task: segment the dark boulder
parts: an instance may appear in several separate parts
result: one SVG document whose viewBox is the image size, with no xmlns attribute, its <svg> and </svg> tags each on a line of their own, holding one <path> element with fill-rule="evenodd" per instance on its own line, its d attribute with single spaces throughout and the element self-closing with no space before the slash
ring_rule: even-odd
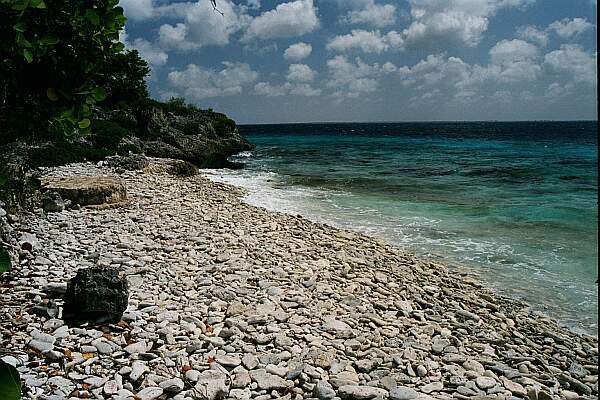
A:
<svg viewBox="0 0 600 400">
<path fill-rule="evenodd" d="M 147 156 L 178 159 L 188 161 L 201 168 L 217 168 L 229 166 L 227 158 L 242 151 L 250 150 L 254 147 L 240 135 L 234 122 L 222 114 L 204 110 L 197 110 L 185 115 L 176 115 L 169 112 L 165 112 L 159 108 L 152 108 L 147 110 L 143 118 L 139 118 L 140 122 L 144 124 L 146 133 L 140 143 L 143 151 Z"/>
<path fill-rule="evenodd" d="M 193 164 L 187 161 L 179 160 L 175 160 L 168 169 L 169 173 L 175 176 L 182 177 L 189 177 L 197 175 L 199 171 L 197 167 Z"/>
<path fill-rule="evenodd" d="M 65 208 L 65 203 L 62 198 L 60 194 L 54 191 L 48 191 L 43 194 L 42 200 L 43 208 L 45 212 L 62 212 Z"/>
<path fill-rule="evenodd" d="M 104 323 L 110 322 L 115 323 L 120 320 L 128 304 L 128 286 L 126 278 L 121 276 L 116 268 L 92 267 L 78 270 L 76 276 L 69 281 L 64 298 L 63 318 L 67 323 L 77 325 L 85 322 Z"/>
</svg>

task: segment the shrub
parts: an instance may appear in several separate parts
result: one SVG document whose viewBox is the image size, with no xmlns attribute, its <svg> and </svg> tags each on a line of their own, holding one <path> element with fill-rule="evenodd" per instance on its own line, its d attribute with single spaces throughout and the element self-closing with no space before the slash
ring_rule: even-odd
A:
<svg viewBox="0 0 600 400">
<path fill-rule="evenodd" d="M 170 112 L 176 115 L 184 116 L 188 116 L 195 113 L 199 112 L 200 110 L 198 107 L 192 104 L 187 104 L 183 98 L 172 98 L 166 102 L 161 104 L 160 106 L 165 113 Z"/>
<path fill-rule="evenodd" d="M 0 129 L 11 137 L 16 138 L 50 130 L 50 135 L 68 136 L 89 133 L 91 124 L 92 106 L 105 101 L 115 103 L 131 101 L 135 97 L 148 95 L 143 78 L 149 71 L 146 64 L 135 51 L 124 52 L 124 44 L 119 42 L 119 32 L 124 26 L 126 20 L 117 0 L 0 0 L 0 114 L 15 117 L 0 119 Z"/>
<path fill-rule="evenodd" d="M 30 149 L 28 160 L 28 164 L 30 168 L 45 167 L 50 167 L 64 165 L 70 163 L 85 161 L 99 161 L 115 152 L 105 149 L 98 149 L 78 143 L 74 143 L 64 140 Z"/>
<path fill-rule="evenodd" d="M 90 139 L 92 140 L 96 147 L 109 150 L 116 150 L 124 137 L 131 136 L 132 132 L 118 124 L 112 121 L 100 120 L 94 120 L 92 127 L 92 135 Z"/>
<path fill-rule="evenodd" d="M 236 125 L 233 120 L 228 118 L 223 114 L 213 113 L 217 118 L 212 124 L 215 131 L 218 136 L 223 136 L 230 132 L 235 131 Z"/>
</svg>

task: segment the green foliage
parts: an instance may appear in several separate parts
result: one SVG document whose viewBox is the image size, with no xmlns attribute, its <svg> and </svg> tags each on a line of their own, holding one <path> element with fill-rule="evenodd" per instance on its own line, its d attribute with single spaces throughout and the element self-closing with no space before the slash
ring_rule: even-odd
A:
<svg viewBox="0 0 600 400">
<path fill-rule="evenodd" d="M 1 246 L 0 247 L 0 273 L 6 272 L 10 270 L 12 265 L 9 253 Z M 0 393 L 2 393 L 1 390 Z"/>
<path fill-rule="evenodd" d="M 21 386 L 20 377 L 19 373 L 16 368 L 6 363 L 2 360 L 0 360 L 0 394 L 2 394 L 2 400 L 17 400 L 21 399 Z"/>
<path fill-rule="evenodd" d="M 188 116 L 199 111 L 198 107 L 192 104 L 187 104 L 183 98 L 176 98 L 172 97 L 171 99 L 164 103 L 160 103 L 160 108 L 166 113 L 170 112 L 176 115 L 184 116 Z"/>
<path fill-rule="evenodd" d="M 117 124 L 133 133 L 139 133 L 140 129 L 137 121 L 131 110 L 127 109 L 125 110 L 120 110 L 116 112 L 109 116 L 107 120 Z"/>
<path fill-rule="evenodd" d="M 124 52 L 124 45 L 119 42 L 119 33 L 126 21 L 122 8 L 118 6 L 118 0 L 0 0 L 0 116 L 0 123 L 12 129 L 12 136 L 18 137 L 26 132 L 45 131 L 44 124 L 51 134 L 43 136 L 53 138 L 90 133 L 92 110 L 96 104 L 122 104 L 137 97 L 147 95 L 144 77 L 149 71 L 147 65 L 135 51 Z"/>
<path fill-rule="evenodd" d="M 115 122 L 103 120 L 94 120 L 92 128 L 93 133 L 92 137 L 95 147 L 110 150 L 116 150 L 122 138 L 132 135 L 132 133 Z"/>
<path fill-rule="evenodd" d="M 148 94 L 145 78 L 150 72 L 148 65 L 139 55 L 138 50 L 129 50 L 123 53 L 119 53 L 114 55 L 108 59 L 104 69 L 104 75 L 106 78 L 104 85 L 108 90 L 109 94 L 105 102 L 106 106 L 124 108 L 128 105 L 140 99 L 147 98 Z"/>
<path fill-rule="evenodd" d="M 85 160 L 92 161 L 99 161 L 110 155 L 114 155 L 114 151 L 102 148 L 94 148 L 90 146 L 62 140 L 41 147 L 35 148 L 30 150 L 28 164 L 30 168 L 58 166 L 76 162 L 80 162 Z"/>
<path fill-rule="evenodd" d="M 236 126 L 235 122 L 224 115 L 225 114 L 214 113 L 217 119 L 213 123 L 213 127 L 218 136 L 223 136 L 235 130 Z"/>
</svg>

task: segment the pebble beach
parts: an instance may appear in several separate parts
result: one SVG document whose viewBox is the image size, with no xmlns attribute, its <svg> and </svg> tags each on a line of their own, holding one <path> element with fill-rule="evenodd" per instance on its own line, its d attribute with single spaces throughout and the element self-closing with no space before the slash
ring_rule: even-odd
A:
<svg viewBox="0 0 600 400">
<path fill-rule="evenodd" d="M 598 395 L 598 338 L 573 333 L 522 302 L 497 295 L 463 271 L 421 259 L 379 239 L 309 221 L 299 216 L 275 213 L 242 202 L 243 190 L 198 175 L 181 179 L 166 172 L 166 160 L 150 159 L 150 166 L 141 171 L 118 171 L 92 164 L 75 164 L 44 170 L 46 176 L 119 176 L 126 185 L 128 202 L 111 207 L 76 207 L 56 213 L 37 212 L 9 219 L 15 242 L 25 237 L 35 244 L 30 251 L 21 250 L 19 264 L 0 283 L 0 346 L 11 352 L 2 359 L 18 367 L 23 383 L 23 397 L 33 399 L 95 398 L 100 399 L 233 399 L 237 400 L 368 399 L 596 399 Z M 118 268 L 129 282 L 129 305 L 119 324 L 67 326 L 60 317 L 61 296 L 78 269 L 97 265 Z"/>
</svg>

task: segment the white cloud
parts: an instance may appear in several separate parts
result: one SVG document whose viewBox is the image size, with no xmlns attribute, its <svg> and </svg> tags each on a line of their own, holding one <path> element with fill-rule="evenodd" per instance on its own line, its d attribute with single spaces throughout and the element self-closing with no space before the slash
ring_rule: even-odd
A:
<svg viewBox="0 0 600 400">
<path fill-rule="evenodd" d="M 509 87 L 514 89 L 537 81 L 543 73 L 538 47 L 519 39 L 500 41 L 489 50 L 490 62 L 486 65 L 471 65 L 457 57 L 448 57 L 444 54 L 430 55 L 411 67 L 405 66 L 398 68 L 398 75 L 403 85 L 422 91 L 430 92 L 436 89 L 443 89 L 448 97 L 453 97 L 463 102 L 472 102 L 479 98 L 486 98 L 494 103 L 503 102 L 510 97 L 505 94 Z"/>
<path fill-rule="evenodd" d="M 489 52 L 493 64 L 505 64 L 520 61 L 535 59 L 539 54 L 537 47 L 529 43 L 519 39 L 515 39 L 511 40 L 502 40 L 492 47 Z"/>
<path fill-rule="evenodd" d="M 339 55 L 327 61 L 330 78 L 327 82 L 327 86 L 335 90 L 334 96 L 339 97 L 348 97 L 353 98 L 358 97 L 363 94 L 375 92 L 378 88 L 378 78 L 389 71 L 389 65 L 384 69 L 378 63 L 372 64 L 368 64 L 357 58 L 353 63 L 344 56 Z"/>
<path fill-rule="evenodd" d="M 344 52 L 352 50 L 360 50 L 366 53 L 376 53 L 378 54 L 393 48 L 397 49 L 402 47 L 403 41 L 401 37 L 397 32 L 393 31 L 383 35 L 378 31 L 352 30 L 351 34 L 336 36 L 327 44 L 327 48 L 339 52 Z"/>
<path fill-rule="evenodd" d="M 544 94 L 545 100 L 555 102 L 569 95 L 573 94 L 575 87 L 572 83 L 568 83 L 564 85 L 562 85 L 556 82 L 554 82 L 549 85 Z"/>
<path fill-rule="evenodd" d="M 519 39 L 503 40 L 499 42 L 489 51 L 491 63 L 487 71 L 490 77 L 505 83 L 524 81 L 534 81 L 540 74 L 542 69 L 538 62 L 539 54 L 538 48 L 532 44 Z"/>
<path fill-rule="evenodd" d="M 238 95 L 242 93 L 245 86 L 257 80 L 259 74 L 252 70 L 248 64 L 244 63 L 223 62 L 224 69 L 219 70 L 209 69 L 193 64 L 189 64 L 185 70 L 179 71 L 175 70 L 168 74 L 168 81 L 172 87 L 182 92 L 185 97 L 192 100 L 198 100 L 211 97 L 216 97 Z"/>
<path fill-rule="evenodd" d="M 314 80 L 317 74 L 317 72 L 305 64 L 291 64 L 286 78 L 290 81 L 299 82 L 310 82 Z"/>
<path fill-rule="evenodd" d="M 168 54 L 150 42 L 146 40 L 141 38 L 137 38 L 132 42 L 130 46 L 138 50 L 139 54 L 145 60 L 153 67 L 158 67 L 162 66 L 167 63 L 168 58 Z"/>
<path fill-rule="evenodd" d="M 541 29 L 535 26 L 524 26 L 517 29 L 517 34 L 520 38 L 538 43 L 543 46 L 547 46 L 550 34 L 554 33 L 561 38 L 566 39 L 577 36 L 595 27 L 595 25 L 589 22 L 584 18 L 574 18 L 572 19 L 566 18 L 561 20 L 555 21 L 549 25 L 545 29 Z"/>
<path fill-rule="evenodd" d="M 285 96 L 289 91 L 282 85 L 272 85 L 267 82 L 260 82 L 255 85 L 254 89 L 256 94 L 271 97 Z"/>
<path fill-rule="evenodd" d="M 282 85 L 272 85 L 267 82 L 260 82 L 255 85 L 254 89 L 256 94 L 269 97 L 277 97 L 289 95 L 293 95 L 307 97 L 312 97 L 322 95 L 322 90 L 314 88 L 309 84 L 305 83 L 293 83 L 287 82 Z"/>
<path fill-rule="evenodd" d="M 394 64 L 390 62 L 385 62 L 382 67 L 385 72 L 388 73 L 396 72 L 398 68 Z"/>
<path fill-rule="evenodd" d="M 409 45 L 414 46 L 418 46 L 424 44 L 428 45 L 437 40 L 458 42 L 463 43 L 469 46 L 475 46 L 480 40 L 483 33 L 487 30 L 488 24 L 488 18 L 475 15 L 471 15 L 461 12 L 450 11 L 443 13 L 435 13 L 425 18 L 419 19 L 411 24 L 403 33 Z"/>
<path fill-rule="evenodd" d="M 564 73 L 570 76 L 576 82 L 597 85 L 597 77 L 596 73 L 597 67 L 597 53 L 589 54 L 581 46 L 573 44 L 566 44 L 561 46 L 559 50 L 552 51 L 544 56 L 544 64 L 552 71 L 556 73 Z"/>
<path fill-rule="evenodd" d="M 583 18 L 578 18 L 570 19 L 566 18 L 560 21 L 556 21 L 549 25 L 548 29 L 553 31 L 559 36 L 563 38 L 570 38 L 579 35 L 588 30 L 592 29 L 594 25 Z"/>
<path fill-rule="evenodd" d="M 187 25 L 183 23 L 178 23 L 175 25 L 165 24 L 159 27 L 159 41 L 161 45 L 167 48 L 171 48 L 184 47 L 183 45 L 186 43 Z"/>
<path fill-rule="evenodd" d="M 374 0 L 367 0 L 363 2 L 358 9 L 350 10 L 347 15 L 342 18 L 343 22 L 351 24 L 367 24 L 378 28 L 382 28 L 394 24 L 396 21 L 396 7 L 392 4 L 376 4 Z"/>
<path fill-rule="evenodd" d="M 155 16 L 155 12 L 154 7 L 153 0 L 120 0 L 119 4 L 124 10 L 124 14 L 127 18 L 135 21 L 139 21 L 149 19 Z"/>
<path fill-rule="evenodd" d="M 478 44 L 489 25 L 489 18 L 496 14 L 501 8 L 516 7 L 522 7 L 531 4 L 535 0 L 448 0 L 444 1 L 432 0 L 409 0 L 411 7 L 411 14 L 413 21 L 409 27 L 402 32 L 408 47 L 428 47 L 435 46 L 441 43 L 454 42 L 470 46 L 474 46 Z"/>
<path fill-rule="evenodd" d="M 256 39 L 268 39 L 300 36 L 311 32 L 318 26 L 319 22 L 316 8 L 313 3 L 313 0 L 296 0 L 296 1 L 279 4 L 275 9 L 263 13 L 251 21 L 245 34 L 242 40 L 247 42 Z"/>
<path fill-rule="evenodd" d="M 532 42 L 535 42 L 545 47 L 548 43 L 549 37 L 547 30 L 542 30 L 535 26 L 523 26 L 517 29 L 517 36 L 522 39 Z"/>
<path fill-rule="evenodd" d="M 261 5 L 260 0 L 246 0 L 247 6 L 251 9 L 255 10 L 259 10 L 261 7 Z"/>
<path fill-rule="evenodd" d="M 311 44 L 308 44 L 303 42 L 299 42 L 291 45 L 285 50 L 284 55 L 284 59 L 291 61 L 299 61 L 308 57 L 312 53 L 312 48 Z"/>
<path fill-rule="evenodd" d="M 175 25 L 163 24 L 159 29 L 159 41 L 165 49 L 192 50 L 211 45 L 222 46 L 229 44 L 231 35 L 241 30 L 247 26 L 250 17 L 242 12 L 245 11 L 228 0 L 220 0 L 218 4 L 222 15 L 214 10 L 210 0 L 200 0 L 196 2 L 176 3 L 157 8 L 157 13 L 166 16 L 180 16 L 184 21 Z"/>
<path fill-rule="evenodd" d="M 446 57 L 441 53 L 436 55 L 430 55 L 417 63 L 412 67 L 405 66 L 398 69 L 398 74 L 402 82 L 406 86 L 417 86 L 421 88 L 430 87 L 437 85 L 450 85 L 455 86 L 469 79 L 471 72 L 471 66 L 458 57 Z"/>
<path fill-rule="evenodd" d="M 125 27 L 123 27 L 123 28 L 119 33 L 119 42 L 121 42 L 125 44 L 127 44 L 128 36 L 127 32 Z"/>
<path fill-rule="evenodd" d="M 448 57 L 444 54 L 430 55 L 412 66 L 402 66 L 396 70 L 402 85 L 418 92 L 410 100 L 416 102 L 450 100 L 455 101 L 459 104 L 474 104 L 484 102 L 490 105 L 511 104 L 518 102 L 560 101 L 560 99 L 573 94 L 585 87 L 595 87 L 597 83 L 596 73 L 597 55 L 586 51 L 580 46 L 572 44 L 562 45 L 560 49 L 542 55 L 538 47 L 521 39 L 500 40 L 489 50 L 489 63 L 485 65 L 469 64 L 457 57 Z"/>
<path fill-rule="evenodd" d="M 310 85 L 306 83 L 295 84 L 290 86 L 290 94 L 293 95 L 308 97 L 312 97 L 321 95 L 322 91 L 321 89 L 314 88 Z"/>
</svg>

